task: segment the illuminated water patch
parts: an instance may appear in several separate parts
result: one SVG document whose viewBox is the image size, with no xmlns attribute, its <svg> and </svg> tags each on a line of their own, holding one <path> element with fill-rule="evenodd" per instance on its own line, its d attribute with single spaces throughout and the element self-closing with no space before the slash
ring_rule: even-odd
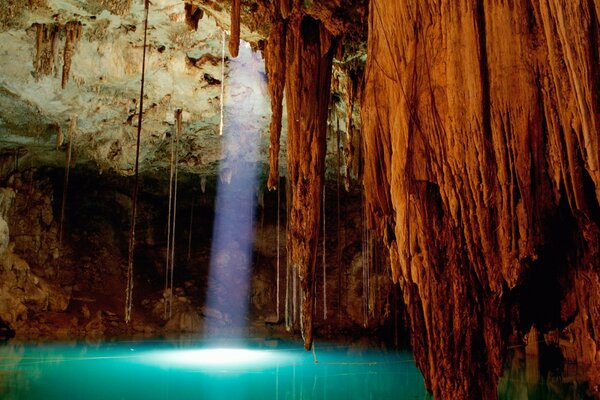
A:
<svg viewBox="0 0 600 400">
<path fill-rule="evenodd" d="M 234 348 L 216 348 L 212 349 L 197 349 L 165 350 L 151 351 L 144 354 L 139 358 L 146 363 L 159 365 L 165 367 L 177 368 L 202 367 L 243 367 L 246 369 L 250 367 L 274 367 L 280 365 L 294 362 L 297 358 L 292 353 L 281 351 L 257 350 Z"/>
</svg>

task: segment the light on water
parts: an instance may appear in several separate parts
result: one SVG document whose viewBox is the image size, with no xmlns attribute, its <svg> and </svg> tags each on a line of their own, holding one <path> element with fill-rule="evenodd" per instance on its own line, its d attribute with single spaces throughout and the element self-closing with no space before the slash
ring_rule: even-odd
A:
<svg viewBox="0 0 600 400">
<path fill-rule="evenodd" d="M 57 345 L 0 345 L 0 399 L 7 399 L 192 399 L 364 399 L 424 399 L 426 394 L 422 377 L 409 353 L 342 347 L 323 347 L 317 350 L 318 364 L 313 353 L 304 351 L 300 343 L 263 342 L 232 348 L 204 347 L 198 344 L 190 347 L 168 342 L 116 343 Z"/>
<path fill-rule="evenodd" d="M 164 350 L 150 351 L 142 355 L 141 359 L 150 364 L 174 368 L 181 367 L 242 367 L 246 368 L 277 365 L 286 362 L 290 362 L 295 358 L 290 353 L 265 350 L 255 350 L 235 348 L 210 348 L 210 349 Z"/>
</svg>

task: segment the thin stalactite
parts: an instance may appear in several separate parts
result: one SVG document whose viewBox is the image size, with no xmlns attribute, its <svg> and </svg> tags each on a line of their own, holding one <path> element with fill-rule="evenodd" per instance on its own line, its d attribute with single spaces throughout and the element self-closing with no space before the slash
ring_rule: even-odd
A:
<svg viewBox="0 0 600 400">
<path fill-rule="evenodd" d="M 70 21 L 65 24 L 65 43 L 63 59 L 63 67 L 62 74 L 61 87 L 64 89 L 68 81 L 71 67 L 73 52 L 77 43 L 78 43 L 81 37 L 82 30 L 82 26 L 81 22 L 77 21 Z"/>
<path fill-rule="evenodd" d="M 240 35 L 240 28 L 241 0 L 232 0 L 231 11 L 231 19 L 230 30 L 231 32 L 228 45 L 229 51 L 232 57 L 237 57 L 239 53 Z"/>
</svg>

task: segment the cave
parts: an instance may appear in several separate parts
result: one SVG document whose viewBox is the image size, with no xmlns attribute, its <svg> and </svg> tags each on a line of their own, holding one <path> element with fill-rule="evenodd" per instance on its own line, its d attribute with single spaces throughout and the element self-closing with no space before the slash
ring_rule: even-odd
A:
<svg viewBox="0 0 600 400">
<path fill-rule="evenodd" d="M 0 0 L 0 398 L 277 398 L 594 399 L 600 394 L 600 0 L 302 0 Z"/>
</svg>

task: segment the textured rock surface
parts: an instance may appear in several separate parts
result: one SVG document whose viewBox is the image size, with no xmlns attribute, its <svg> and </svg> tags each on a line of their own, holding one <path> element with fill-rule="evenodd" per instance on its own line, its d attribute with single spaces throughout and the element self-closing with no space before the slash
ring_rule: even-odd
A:
<svg viewBox="0 0 600 400">
<path fill-rule="evenodd" d="M 553 263 L 564 262 L 572 283 L 555 294 L 573 318 L 587 321 L 587 327 L 577 324 L 578 360 L 599 363 L 596 343 L 600 320 L 596 287 L 598 282 L 600 171 L 598 165 L 600 145 L 598 1 L 492 1 L 479 2 L 423 1 L 393 2 L 374 0 L 370 3 L 368 57 L 362 110 L 365 150 L 365 181 L 371 225 L 387 239 L 390 248 L 393 276 L 401 285 L 410 316 L 415 356 L 430 389 L 440 398 L 495 398 L 497 378 L 501 372 L 507 302 L 513 290 L 526 282 L 526 272 L 536 267 L 551 277 Z M 564 250 L 561 261 L 544 258 L 548 246 L 555 246 L 548 228 L 552 220 L 569 216 L 574 224 L 565 235 L 573 240 Z"/>
<path fill-rule="evenodd" d="M 45 2 L 22 2 L 3 0 L 0 4 L 3 16 L 7 13 L 13 17 L 0 20 L 0 103 L 3 111 L 0 117 L 0 137 L 5 148 L 24 148 L 20 165 L 62 165 L 64 161 L 62 146 L 72 118 L 77 121 L 74 142 L 77 163 L 92 162 L 100 169 L 113 169 L 122 174 L 132 174 L 134 164 L 143 35 L 143 3 L 128 1 L 98 1 L 52 0 Z M 141 162 L 142 171 L 164 167 L 168 164 L 168 140 L 173 130 L 175 109 L 182 109 L 184 122 L 181 146 L 181 168 L 201 174 L 215 174 L 220 161 L 239 156 L 248 157 L 241 145 L 235 154 L 221 154 L 221 141 L 218 135 L 220 114 L 222 31 L 214 18 L 197 19 L 195 28 L 186 23 L 186 7 L 183 2 L 174 0 L 153 1 L 150 9 Z M 268 136 L 266 132 L 270 110 L 256 101 L 253 108 L 244 112 L 230 107 L 240 101 L 240 97 L 264 99 L 266 91 L 246 84 L 256 79 L 250 66 L 259 55 L 241 51 L 239 59 L 225 58 L 225 134 L 241 136 L 240 126 L 256 126 L 265 133 L 261 138 L 262 162 L 267 163 Z M 260 36 L 245 28 L 242 32 L 244 39 L 257 41 Z"/>
</svg>

